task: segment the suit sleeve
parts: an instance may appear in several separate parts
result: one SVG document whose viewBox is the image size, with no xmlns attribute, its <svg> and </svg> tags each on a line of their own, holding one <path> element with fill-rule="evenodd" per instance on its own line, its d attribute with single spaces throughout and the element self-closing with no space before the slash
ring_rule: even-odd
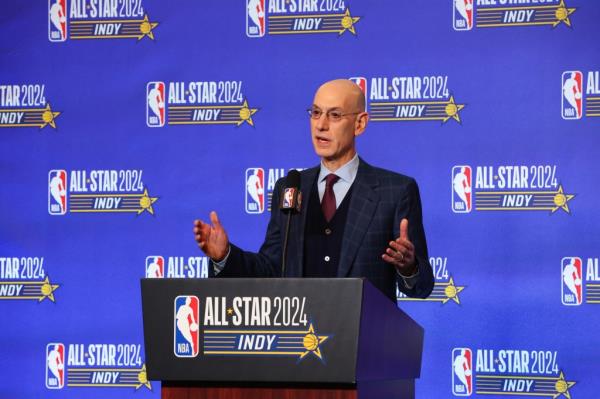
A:
<svg viewBox="0 0 600 399">
<path fill-rule="evenodd" d="M 271 211 L 271 215 L 266 234 L 265 239 L 258 253 L 245 251 L 231 243 L 231 251 L 224 268 L 216 277 L 280 277 L 281 273 L 282 243 L 282 226 L 285 221 L 281 211 L 278 208 L 280 192 L 284 179 L 277 180 L 273 191 Z"/>
<path fill-rule="evenodd" d="M 401 277 L 398 277 L 398 288 L 405 294 L 410 297 L 427 298 L 432 291 L 434 284 L 434 280 L 432 268 L 429 261 L 426 239 L 422 219 L 422 209 L 418 185 L 414 179 L 411 178 L 407 186 L 406 194 L 400 204 L 396 214 L 394 236 L 398 238 L 400 222 L 403 218 L 407 218 L 409 223 L 408 235 L 415 248 L 415 257 L 418 267 L 418 279 L 412 288 L 407 288 L 404 283 Z"/>
</svg>

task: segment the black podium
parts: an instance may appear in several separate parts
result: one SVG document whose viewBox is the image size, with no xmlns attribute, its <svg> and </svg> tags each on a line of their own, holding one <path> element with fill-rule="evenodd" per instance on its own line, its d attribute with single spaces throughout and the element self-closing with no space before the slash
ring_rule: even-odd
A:
<svg viewBox="0 0 600 399">
<path fill-rule="evenodd" d="M 162 398 L 287 398 L 369 398 L 414 398 L 414 380 L 420 376 L 423 329 L 365 279 L 263 279 L 143 279 L 141 283 L 146 360 L 148 380 L 162 380 Z"/>
</svg>

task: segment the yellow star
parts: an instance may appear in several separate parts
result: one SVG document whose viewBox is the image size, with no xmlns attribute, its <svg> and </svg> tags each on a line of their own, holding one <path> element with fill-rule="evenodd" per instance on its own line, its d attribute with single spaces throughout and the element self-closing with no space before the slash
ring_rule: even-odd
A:
<svg viewBox="0 0 600 399">
<path fill-rule="evenodd" d="M 55 119 L 55 118 L 61 114 L 61 112 L 54 112 L 52 111 L 49 103 L 47 103 L 45 108 L 42 114 L 42 118 L 43 122 L 40 126 L 40 129 L 45 127 L 48 123 L 51 127 L 56 128 Z"/>
<path fill-rule="evenodd" d="M 142 39 L 143 37 L 147 36 L 152 40 L 154 40 L 153 29 L 159 24 L 156 22 L 149 22 L 149 20 L 147 14 L 146 15 L 145 13 L 144 18 L 139 27 L 140 31 L 140 35 L 138 37 L 138 41 Z"/>
<path fill-rule="evenodd" d="M 561 371 L 557 380 L 556 380 L 554 388 L 555 388 L 556 392 L 552 397 L 555 399 L 562 395 L 568 399 L 571 399 L 570 392 L 567 390 L 573 386 L 577 383 L 573 381 L 570 382 L 566 381 L 564 377 L 564 373 Z"/>
<path fill-rule="evenodd" d="M 303 359 L 306 356 L 310 353 L 312 353 L 320 359 L 322 360 L 322 354 L 320 350 L 320 345 L 330 337 L 315 334 L 313 324 L 311 323 L 307 332 L 303 339 L 303 345 L 306 351 L 301 354 L 299 360 Z"/>
<path fill-rule="evenodd" d="M 56 302 L 55 301 L 53 293 L 59 286 L 58 284 L 51 284 L 47 275 L 40 289 L 42 295 L 38 299 L 39 302 L 43 301 L 45 298 L 49 298 L 52 302 Z"/>
<path fill-rule="evenodd" d="M 339 35 L 342 35 L 346 30 L 350 31 L 353 35 L 356 35 L 356 30 L 355 32 L 354 24 L 358 22 L 359 21 L 361 17 L 352 17 L 348 8 L 346 8 L 346 10 L 340 22 L 341 24 L 341 30 L 339 31 Z"/>
<path fill-rule="evenodd" d="M 146 366 L 144 363 L 140 371 L 137 376 L 138 380 L 138 384 L 135 388 L 136 390 L 140 388 L 141 388 L 142 385 L 146 386 L 148 389 L 152 391 L 152 388 L 150 383 L 147 378 Z"/>
<path fill-rule="evenodd" d="M 460 119 L 459 112 L 461 110 L 465 107 L 465 104 L 456 104 L 454 100 L 453 96 L 451 96 L 446 105 L 445 108 L 446 117 L 444 117 L 442 122 L 444 123 L 451 118 L 455 120 L 460 123 Z"/>
<path fill-rule="evenodd" d="M 569 15 L 571 15 L 574 11 L 575 13 L 576 8 L 569 8 L 565 5 L 564 0 L 561 0 L 561 1 L 556 10 L 555 11 L 555 16 L 557 20 L 553 23 L 552 27 L 554 28 L 555 27 L 562 22 L 566 24 L 567 26 L 571 27 L 571 24 L 569 19 Z"/>
<path fill-rule="evenodd" d="M 232 308 L 228 308 L 227 311 L 227 315 L 231 315 L 233 314 L 233 310 Z"/>
<path fill-rule="evenodd" d="M 449 281 L 447 285 L 444 290 L 445 296 L 447 297 L 442 300 L 442 304 L 444 304 L 450 300 L 454 301 L 458 304 L 460 304 L 460 301 L 458 295 L 465 287 L 463 286 L 455 286 L 454 284 L 453 277 L 450 277 Z"/>
<path fill-rule="evenodd" d="M 154 213 L 152 205 L 153 204 L 157 201 L 158 197 L 150 197 L 148 193 L 148 189 L 146 187 L 139 201 L 140 208 L 137 213 L 138 215 L 145 211 L 145 210 L 149 212 L 150 214 L 154 215 Z"/>
<path fill-rule="evenodd" d="M 565 212 L 570 213 L 569 207 L 568 206 L 568 202 L 576 196 L 573 194 L 564 194 L 562 185 L 560 185 L 555 195 L 554 194 L 553 200 L 555 207 L 550 210 L 552 214 L 560 208 L 564 210 Z"/>
<path fill-rule="evenodd" d="M 239 115 L 240 119 L 237 123 L 236 125 L 239 126 L 246 121 L 249 125 L 253 126 L 252 114 L 253 116 L 258 110 L 258 108 L 250 108 L 248 105 L 247 99 L 244 99 L 244 101 L 240 110 L 239 111 Z"/>
</svg>

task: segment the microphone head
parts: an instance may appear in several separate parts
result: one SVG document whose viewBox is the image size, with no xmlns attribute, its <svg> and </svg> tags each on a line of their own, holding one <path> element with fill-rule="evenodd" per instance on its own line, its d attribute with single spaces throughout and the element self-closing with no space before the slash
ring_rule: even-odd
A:
<svg viewBox="0 0 600 399">
<path fill-rule="evenodd" d="M 284 186 L 281 193 L 280 206 L 280 210 L 293 210 L 300 211 L 301 201 L 300 183 L 301 179 L 300 174 L 297 170 L 290 170 L 286 177 Z"/>
</svg>

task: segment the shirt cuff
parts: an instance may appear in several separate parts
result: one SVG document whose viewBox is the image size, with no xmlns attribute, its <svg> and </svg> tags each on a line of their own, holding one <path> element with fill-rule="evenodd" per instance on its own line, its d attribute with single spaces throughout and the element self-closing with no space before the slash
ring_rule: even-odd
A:
<svg viewBox="0 0 600 399">
<path fill-rule="evenodd" d="M 410 290 L 410 289 L 414 288 L 418 281 L 419 273 L 419 267 L 417 263 L 416 271 L 410 276 L 405 276 L 399 273 L 398 269 L 396 269 L 396 272 L 398 276 L 402 278 L 405 287 Z"/>
<path fill-rule="evenodd" d="M 219 274 L 224 268 L 231 251 L 231 247 L 229 245 L 227 253 L 224 258 L 220 261 L 216 261 L 212 259 L 211 260 L 215 276 Z"/>
</svg>

